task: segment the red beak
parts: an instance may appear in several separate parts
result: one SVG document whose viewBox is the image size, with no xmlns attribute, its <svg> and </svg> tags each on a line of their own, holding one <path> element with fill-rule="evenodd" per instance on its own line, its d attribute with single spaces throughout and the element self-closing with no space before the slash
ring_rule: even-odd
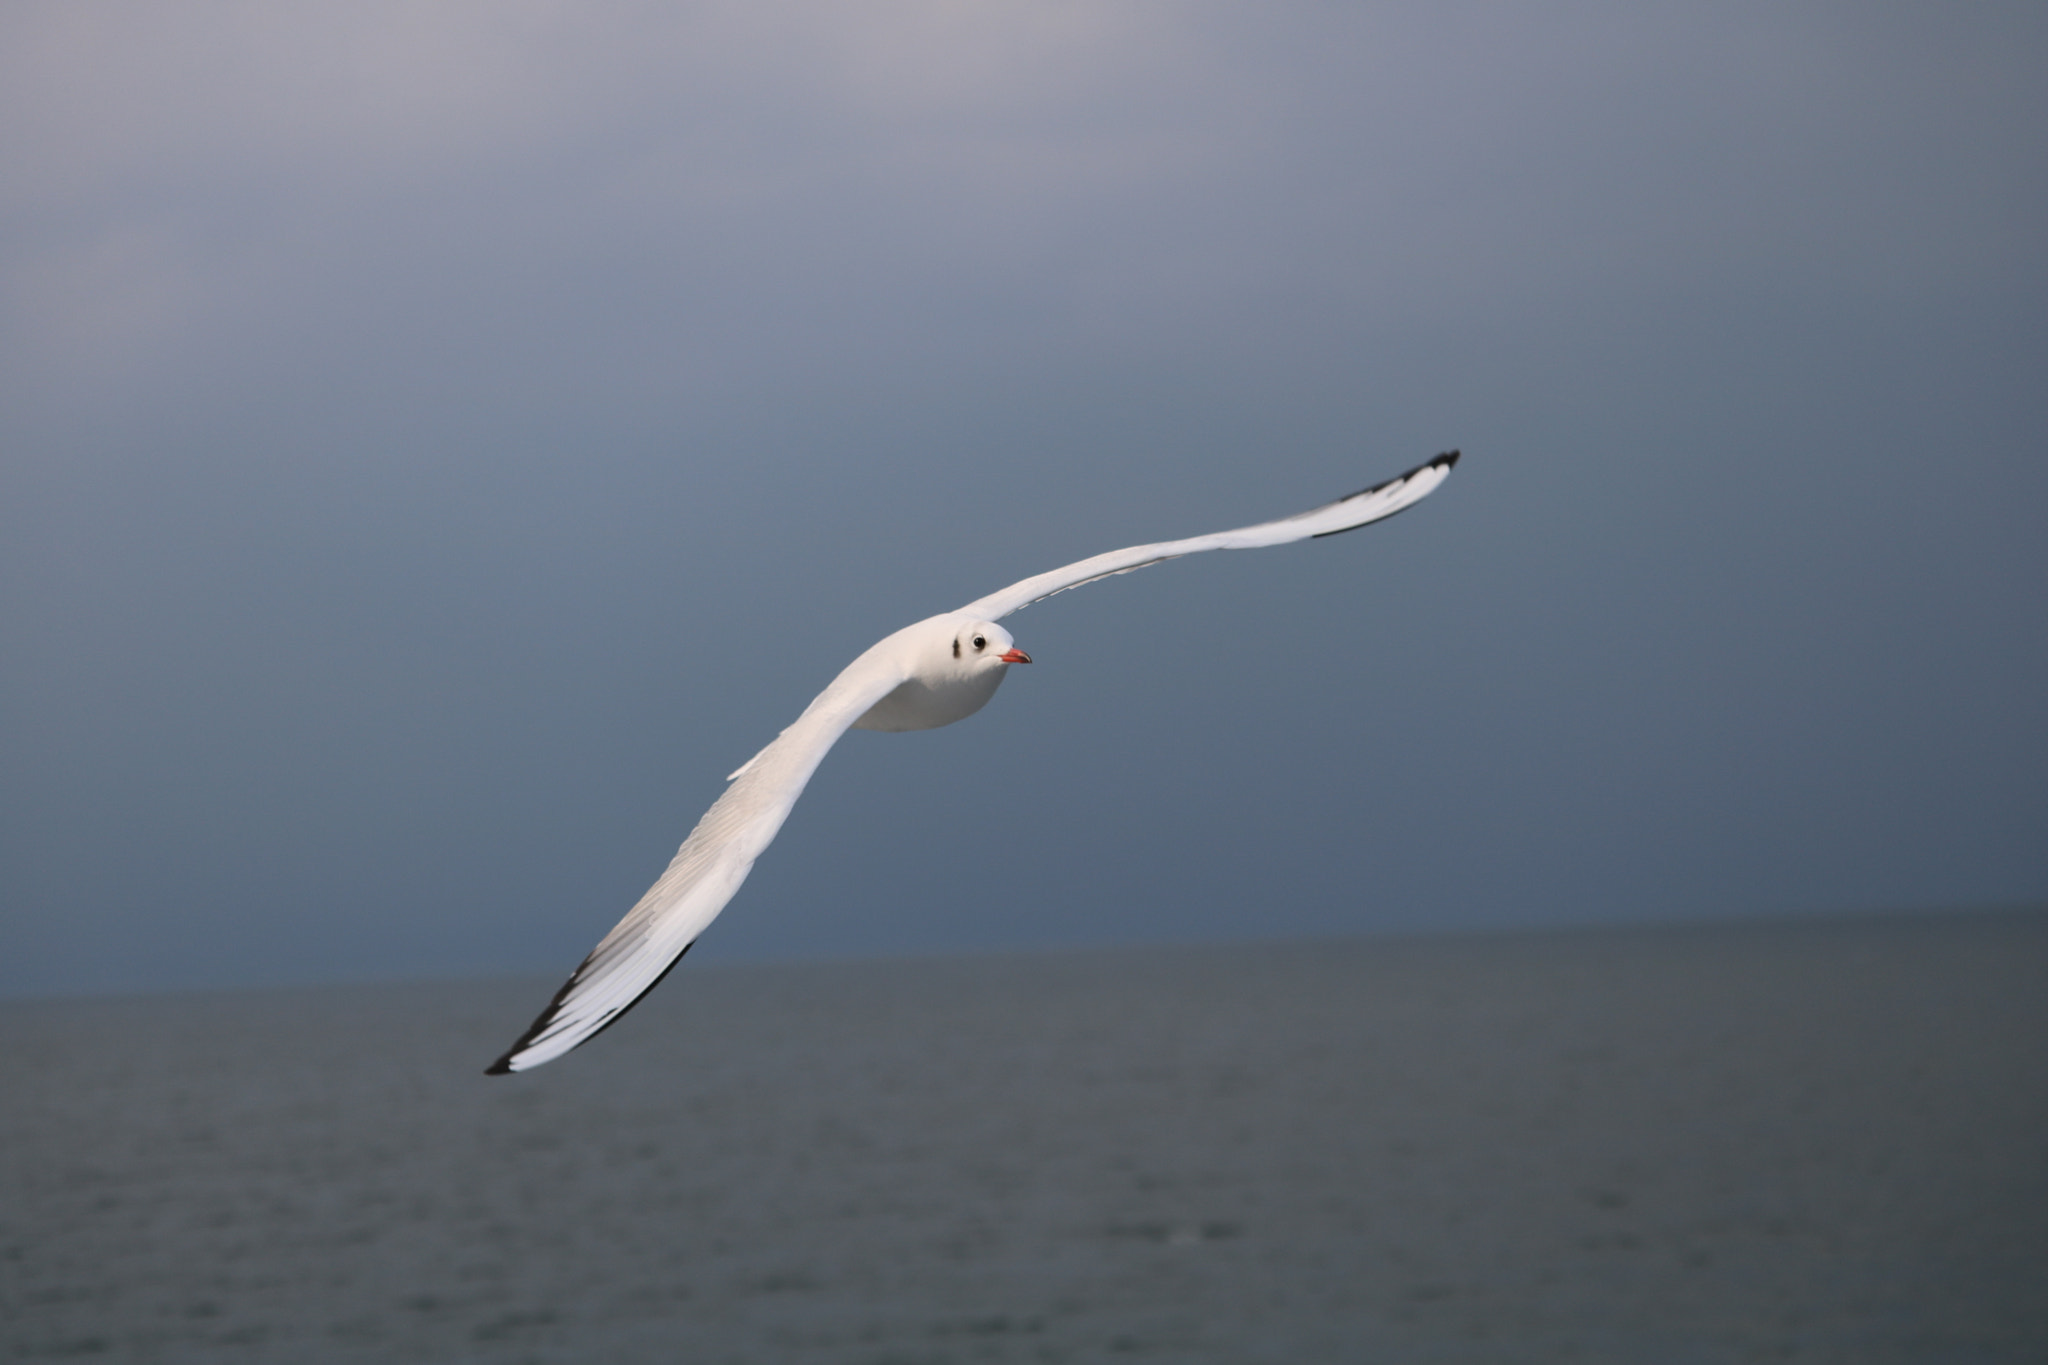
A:
<svg viewBox="0 0 2048 1365">
<path fill-rule="evenodd" d="M 1007 650 L 997 657 L 1007 663 L 1032 663 L 1031 657 L 1021 650 L 1013 647 Z"/>
</svg>

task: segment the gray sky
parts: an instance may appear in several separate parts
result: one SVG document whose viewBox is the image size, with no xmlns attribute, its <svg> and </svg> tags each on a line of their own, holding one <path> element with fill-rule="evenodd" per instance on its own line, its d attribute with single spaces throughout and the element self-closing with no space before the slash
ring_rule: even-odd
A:
<svg viewBox="0 0 2048 1365">
<path fill-rule="evenodd" d="M 1468 459 L 1436 497 L 1388 525 L 1307 547 L 1189 560 L 1066 595 L 1007 622 L 1036 659 L 981 716 L 929 735 L 847 737 L 700 954 L 806 956 L 2004 903 L 2048 894 L 2048 10 L 1830 7 L 575 6 L 78 6 L 17 3 L 0 15 L 0 992 L 19 994 L 568 968 L 637 896 L 736 767 L 868 643 L 898 626 L 1090 552 L 1298 511 L 1459 445 Z"/>
</svg>

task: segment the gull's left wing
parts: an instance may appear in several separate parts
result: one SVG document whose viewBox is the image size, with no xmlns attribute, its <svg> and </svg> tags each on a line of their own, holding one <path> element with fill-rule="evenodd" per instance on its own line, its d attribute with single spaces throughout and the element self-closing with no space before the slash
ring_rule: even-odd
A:
<svg viewBox="0 0 2048 1365">
<path fill-rule="evenodd" d="M 1108 552 L 1035 576 L 973 601 L 960 609 L 964 615 L 992 621 L 1055 594 L 1102 579 L 1187 555 L 1211 550 L 1259 548 L 1332 535 L 1384 519 L 1416 503 L 1436 489 L 1459 460 L 1459 452 L 1454 450 L 1389 480 L 1314 509 L 1271 522 L 1175 541 L 1144 545 Z"/>
<path fill-rule="evenodd" d="M 847 667 L 780 736 L 730 777 L 728 789 L 702 816 L 659 879 L 586 958 L 517 1042 L 486 1070 L 489 1075 L 528 1070 L 569 1052 L 619 1019 L 664 977 L 741 887 L 756 859 L 774 838 L 820 761 L 854 721 L 904 680 L 901 672 L 889 664 L 884 641 Z"/>
</svg>

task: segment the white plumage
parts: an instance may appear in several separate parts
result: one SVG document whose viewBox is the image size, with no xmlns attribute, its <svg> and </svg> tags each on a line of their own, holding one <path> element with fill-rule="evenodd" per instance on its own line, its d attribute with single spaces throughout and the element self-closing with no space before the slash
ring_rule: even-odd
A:
<svg viewBox="0 0 2048 1365">
<path fill-rule="evenodd" d="M 1441 483 L 1459 458 L 1454 450 L 1386 482 L 1295 516 L 1230 531 L 1108 552 L 1034 577 L 891 634 L 858 657 L 773 741 L 732 775 L 728 789 L 700 819 L 660 878 L 587 957 L 517 1043 L 487 1070 L 491 1075 L 531 1069 L 570 1051 L 615 1021 L 667 973 L 730 900 L 776 834 L 819 763 L 848 727 L 895 731 L 935 728 L 972 715 L 992 697 L 1011 664 L 1030 662 L 997 621 L 1010 613 L 1062 591 L 1181 556 L 1210 550 L 1257 548 L 1335 534 L 1385 518 L 1421 500 Z"/>
</svg>

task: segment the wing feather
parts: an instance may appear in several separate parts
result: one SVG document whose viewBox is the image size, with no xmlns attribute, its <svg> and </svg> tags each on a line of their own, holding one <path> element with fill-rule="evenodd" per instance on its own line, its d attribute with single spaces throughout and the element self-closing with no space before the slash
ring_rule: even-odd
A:
<svg viewBox="0 0 2048 1365">
<path fill-rule="evenodd" d="M 852 722 L 903 680 L 899 671 L 882 665 L 872 650 L 847 668 L 783 733 L 733 777 L 726 791 L 702 816 L 659 879 L 590 953 L 519 1040 L 486 1070 L 488 1075 L 524 1071 L 561 1056 L 610 1026 L 661 980 L 737 892 L 758 856 L 772 841 L 819 763 Z"/>
<path fill-rule="evenodd" d="M 1334 535 L 1389 517 L 1423 499 L 1441 483 L 1460 457 L 1452 450 L 1398 476 L 1306 512 L 1252 526 L 1175 541 L 1135 546 L 1098 555 L 1021 581 L 966 605 L 961 614 L 993 621 L 1060 592 L 1191 554 L 1213 550 L 1259 548 Z"/>
</svg>

